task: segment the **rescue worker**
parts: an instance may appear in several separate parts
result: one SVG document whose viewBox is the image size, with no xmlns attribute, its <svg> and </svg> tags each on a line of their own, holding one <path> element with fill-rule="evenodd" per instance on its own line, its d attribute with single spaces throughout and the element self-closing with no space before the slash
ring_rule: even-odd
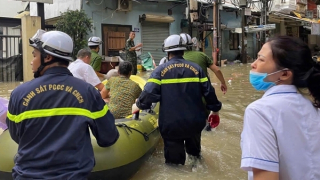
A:
<svg viewBox="0 0 320 180">
<path fill-rule="evenodd" d="M 95 164 L 94 154 L 91 142 L 89 127 L 99 146 L 104 147 L 110 146 L 116 142 L 119 136 L 113 115 L 108 111 L 108 107 L 102 99 L 99 92 L 91 85 L 73 76 L 67 67 L 72 60 L 73 42 L 70 36 L 60 31 L 54 31 L 46 32 L 42 30 L 38 30 L 36 34 L 30 39 L 30 44 L 34 49 L 32 53 L 34 58 L 31 63 L 35 79 L 25 83 L 13 90 L 9 102 L 7 118 L 6 120 L 11 137 L 18 145 L 18 151 L 14 159 L 15 165 L 12 171 L 13 179 L 32 179 L 73 180 L 85 180 L 93 168 Z"/>
<path fill-rule="evenodd" d="M 203 70 L 208 77 L 209 79 L 209 75 L 207 71 L 207 68 L 214 72 L 214 73 L 217 77 L 221 83 L 220 86 L 221 91 L 225 94 L 227 91 L 227 86 L 223 75 L 221 71 L 218 66 L 216 66 L 213 62 L 205 53 L 198 51 L 192 51 L 193 43 L 190 35 L 185 33 L 181 33 L 180 35 L 187 44 L 187 51 L 185 51 L 183 58 L 187 60 L 195 63 L 199 65 Z M 213 53 L 212 51 L 212 55 L 213 57 Z"/>
<path fill-rule="evenodd" d="M 88 40 L 88 46 L 91 50 L 91 58 L 90 65 L 92 66 L 96 73 L 99 78 L 103 78 L 106 79 L 106 75 L 100 73 L 101 67 L 102 57 L 98 54 L 100 50 L 100 46 L 102 43 L 101 39 L 98 37 L 90 37 Z"/>
<path fill-rule="evenodd" d="M 213 71 L 221 83 L 220 87 L 221 91 L 225 94 L 227 91 L 227 86 L 223 75 L 221 71 L 205 53 L 198 51 L 193 51 L 192 48 L 194 44 L 192 41 L 190 34 L 182 33 L 179 35 L 182 36 L 182 37 L 187 44 L 187 51 L 185 51 L 183 58 L 187 60 L 198 64 L 203 70 L 208 77 L 209 79 L 209 73 L 208 75 L 207 68 L 208 68 Z M 160 65 L 169 61 L 167 57 L 163 57 L 160 61 L 159 65 Z"/>
<path fill-rule="evenodd" d="M 135 51 L 140 51 L 142 46 L 142 43 L 139 43 L 139 44 L 135 46 L 134 41 L 135 36 L 135 32 L 133 31 L 131 31 L 129 37 L 129 38 L 126 42 L 125 48 L 126 52 L 126 60 L 130 62 L 132 62 L 131 63 L 133 67 L 132 71 L 132 75 L 136 75 L 137 73 L 137 55 Z"/>
<path fill-rule="evenodd" d="M 175 164 L 180 164 L 184 165 L 186 157 L 185 151 L 192 157 L 200 158 L 201 144 L 200 145 L 201 136 L 201 132 L 205 126 L 207 117 L 206 108 L 216 113 L 221 109 L 221 105 L 216 96 L 215 91 L 201 67 L 194 63 L 183 59 L 183 55 L 187 45 L 180 35 L 171 35 L 164 41 L 164 49 L 167 53 L 169 61 L 157 67 L 152 73 L 145 86 L 143 91 L 137 101 L 133 106 L 133 113 L 138 109 L 149 109 L 154 102 L 160 102 L 159 123 L 160 132 L 164 141 L 164 154 L 166 163 Z M 205 106 L 202 101 L 203 96 L 208 104 Z"/>
</svg>

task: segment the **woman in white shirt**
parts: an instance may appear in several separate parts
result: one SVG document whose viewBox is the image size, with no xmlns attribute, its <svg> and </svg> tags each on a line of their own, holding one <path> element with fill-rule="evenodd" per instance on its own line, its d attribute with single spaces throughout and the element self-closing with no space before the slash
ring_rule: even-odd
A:
<svg viewBox="0 0 320 180">
<path fill-rule="evenodd" d="M 250 72 L 250 82 L 255 89 L 265 91 L 263 97 L 250 104 L 245 110 L 243 131 L 241 135 L 241 144 L 242 152 L 241 169 L 248 171 L 248 179 L 261 180 L 320 180 L 320 118 L 319 114 L 320 100 L 320 65 L 312 59 L 310 50 L 306 44 L 299 39 L 283 36 L 274 39 L 270 39 L 262 48 L 258 54 L 257 60 L 251 65 L 252 69 Z M 309 90 L 312 100 L 307 99 L 304 95 L 299 92 L 300 88 L 305 88 Z"/>
</svg>

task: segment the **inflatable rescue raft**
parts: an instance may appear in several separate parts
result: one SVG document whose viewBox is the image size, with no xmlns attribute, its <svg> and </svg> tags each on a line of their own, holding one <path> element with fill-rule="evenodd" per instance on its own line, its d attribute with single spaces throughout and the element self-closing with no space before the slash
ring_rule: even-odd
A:
<svg viewBox="0 0 320 180">
<path fill-rule="evenodd" d="M 110 147 L 104 148 L 98 146 L 93 135 L 91 135 L 92 145 L 93 146 L 96 164 L 88 179 L 90 180 L 94 180 L 117 179 L 115 180 L 129 179 L 132 175 L 136 173 L 144 161 L 151 155 L 158 143 L 160 138 L 160 132 L 159 134 L 157 119 L 158 121 L 159 104 L 155 104 L 148 110 L 140 111 L 138 120 L 132 119 L 132 114 L 126 118 L 116 120 L 116 125 L 120 134 L 120 136 L 116 143 Z M 0 136 L 0 180 L 12 180 L 11 172 L 14 165 L 13 159 L 17 151 L 18 146 L 11 138 L 9 133 L 6 129 Z M 140 77 L 131 75 L 130 79 L 138 83 L 142 90 L 146 82 L 146 81 Z"/>
</svg>

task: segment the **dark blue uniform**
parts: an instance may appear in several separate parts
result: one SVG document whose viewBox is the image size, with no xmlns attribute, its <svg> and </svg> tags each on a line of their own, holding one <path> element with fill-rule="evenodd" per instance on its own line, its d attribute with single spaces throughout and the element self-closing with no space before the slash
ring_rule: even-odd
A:
<svg viewBox="0 0 320 180">
<path fill-rule="evenodd" d="M 181 57 L 175 57 L 166 63 L 159 66 L 154 70 L 136 104 L 141 109 L 149 109 L 152 102 L 160 102 L 159 125 L 160 131 L 164 141 L 166 163 L 184 164 L 185 160 L 184 141 L 185 143 L 187 153 L 198 157 L 200 153 L 200 144 L 201 130 L 205 127 L 207 116 L 206 109 L 217 112 L 221 109 L 221 105 L 216 96 L 214 89 L 211 85 L 206 75 L 199 65 L 185 60 Z M 204 97 L 206 101 L 206 108 L 201 98 Z"/>
<path fill-rule="evenodd" d="M 18 152 L 15 158 L 15 166 L 13 169 L 13 175 L 14 179 L 30 179 L 63 180 L 83 180 L 88 176 L 95 164 L 94 154 L 91 142 L 89 127 L 96 138 L 98 145 L 103 147 L 107 147 L 115 143 L 119 136 L 113 115 L 108 111 L 108 107 L 102 99 L 99 92 L 91 85 L 77 78 L 73 77 L 69 70 L 63 67 L 53 67 L 46 70 L 44 75 L 31 81 L 18 86 L 12 93 L 10 99 L 8 109 L 7 123 L 12 139 L 19 145 Z"/>
</svg>

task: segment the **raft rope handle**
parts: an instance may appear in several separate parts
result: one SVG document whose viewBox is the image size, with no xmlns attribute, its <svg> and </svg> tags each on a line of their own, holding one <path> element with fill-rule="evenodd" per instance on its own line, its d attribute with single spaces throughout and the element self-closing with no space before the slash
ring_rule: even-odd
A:
<svg viewBox="0 0 320 180">
<path fill-rule="evenodd" d="M 154 132 L 160 128 L 158 127 L 154 129 L 148 134 L 146 135 L 149 136 Z"/>
<path fill-rule="evenodd" d="M 149 137 L 147 137 L 151 134 L 144 133 L 134 128 L 130 127 L 123 123 L 118 123 L 120 124 L 116 124 L 116 126 L 121 127 L 123 127 L 129 136 L 129 133 L 126 131 L 128 130 L 132 133 L 131 129 L 132 130 L 133 130 L 139 133 L 144 137 L 145 141 L 148 141 L 149 139 Z"/>
</svg>

